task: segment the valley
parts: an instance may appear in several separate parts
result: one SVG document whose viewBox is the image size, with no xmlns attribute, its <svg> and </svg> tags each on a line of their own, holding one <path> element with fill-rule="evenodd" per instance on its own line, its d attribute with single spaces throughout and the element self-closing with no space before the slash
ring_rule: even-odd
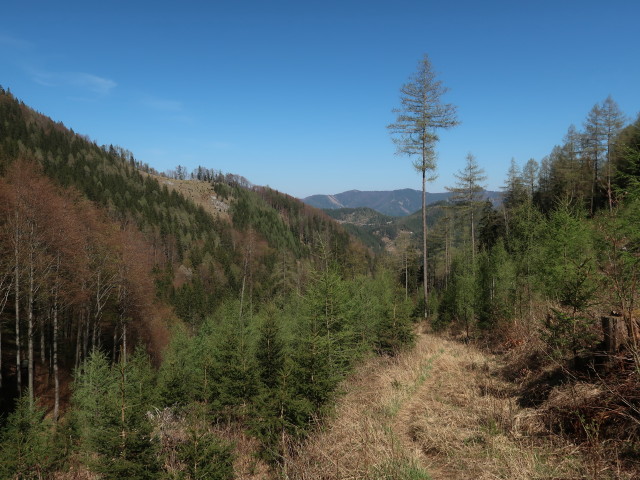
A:
<svg viewBox="0 0 640 480">
<path fill-rule="evenodd" d="M 312 195 L 301 200 L 306 203 L 317 208 L 328 210 L 352 209 L 369 208 L 387 216 L 396 217 L 410 216 L 421 210 L 422 198 L 422 191 L 413 189 L 403 189 L 388 191 L 364 191 L 354 190 L 332 195 Z M 426 204 L 446 204 L 454 194 L 450 192 L 426 192 Z M 501 201 L 501 193 L 494 191 L 484 191 L 479 199 L 491 201 L 494 206 L 499 206 Z"/>
<path fill-rule="evenodd" d="M 100 145 L 27 106 L 0 87 L 0 407 L 0 478 L 51 479 L 213 479 L 254 478 L 399 480 L 484 478 L 633 479 L 640 471 L 639 293 L 640 261 L 640 119 L 627 123 L 611 96 L 594 106 L 583 125 L 540 161 L 511 162 L 501 194 L 484 190 L 484 170 L 471 153 L 445 196 L 416 212 L 416 191 L 348 192 L 319 200 L 325 211 L 273 189 L 253 184 L 243 176 L 203 166 L 158 172 L 122 146 Z M 424 183 L 435 166 L 427 148 L 420 169 Z M 401 115 L 396 134 L 407 127 Z M 426 56 L 419 65 L 431 67 Z"/>
</svg>

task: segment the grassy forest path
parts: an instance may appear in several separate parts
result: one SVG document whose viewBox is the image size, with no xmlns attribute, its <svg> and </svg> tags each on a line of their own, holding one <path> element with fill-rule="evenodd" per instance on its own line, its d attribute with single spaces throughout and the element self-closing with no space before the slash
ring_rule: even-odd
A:
<svg viewBox="0 0 640 480">
<path fill-rule="evenodd" d="M 397 480 L 442 479 L 513 479 L 586 478 L 574 448 L 556 441 L 555 437 L 544 435 L 540 417 L 536 412 L 518 407 L 516 400 L 516 386 L 503 380 L 499 374 L 501 368 L 500 359 L 463 343 L 426 333 L 419 332 L 415 349 L 393 358 L 373 358 L 357 370 L 345 384 L 344 395 L 338 403 L 334 415 L 307 443 L 289 463 L 287 470 L 288 478 L 305 479 L 393 479 Z"/>
</svg>

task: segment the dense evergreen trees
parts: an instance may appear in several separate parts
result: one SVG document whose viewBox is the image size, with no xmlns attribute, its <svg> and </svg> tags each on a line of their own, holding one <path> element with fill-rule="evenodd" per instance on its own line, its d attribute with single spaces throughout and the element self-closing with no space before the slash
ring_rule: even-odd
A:
<svg viewBox="0 0 640 480">
<path fill-rule="evenodd" d="M 357 359 L 372 351 L 393 354 L 411 344 L 413 337 L 410 314 L 411 303 L 404 300 L 402 291 L 396 287 L 390 274 L 382 270 L 376 277 L 362 276 L 346 281 L 337 274 L 336 267 L 330 264 L 328 269 L 315 271 L 303 297 L 294 296 L 251 309 L 241 306 L 239 301 L 228 301 L 194 333 L 190 334 L 181 326 L 175 331 L 157 375 L 158 409 L 170 409 L 178 416 L 197 410 L 202 412 L 203 418 L 246 425 L 261 443 L 261 457 L 274 465 L 283 465 L 291 442 L 304 436 L 314 418 L 323 413 L 337 393 L 338 384 L 352 369 Z M 206 428 L 201 420 L 199 430 L 192 426 L 190 435 L 205 435 Z"/>
<path fill-rule="evenodd" d="M 637 162 L 639 148 L 637 123 L 622 129 L 624 117 L 613 100 L 609 97 L 589 111 L 582 133 L 571 126 L 562 145 L 557 147 L 539 164 L 531 158 L 521 169 L 513 159 L 507 175 L 502 204 L 494 208 L 490 203 L 483 206 L 479 221 L 479 250 L 475 260 L 465 253 L 463 244 L 457 243 L 455 249 L 458 253 L 438 298 L 439 316 L 435 321 L 438 326 L 454 324 L 465 330 L 479 328 L 506 336 L 516 331 L 541 332 L 550 349 L 558 355 L 574 356 L 597 345 L 599 336 L 596 326 L 599 316 L 610 311 L 623 312 L 629 340 L 634 343 L 638 326 L 630 307 L 636 300 L 637 263 L 632 245 L 636 227 Z"/>
<path fill-rule="evenodd" d="M 291 440 L 301 438 L 309 429 L 313 419 L 324 412 L 337 393 L 337 386 L 361 356 L 375 350 L 390 355 L 410 344 L 412 333 L 409 305 L 400 290 L 394 288 L 392 276 L 381 271 L 375 278 L 364 274 L 346 279 L 335 263 L 335 253 L 327 248 L 298 295 L 282 295 L 264 306 L 240 298 L 228 300 L 198 324 L 176 325 L 157 374 L 143 349 L 132 353 L 128 347 L 145 338 L 134 327 L 140 303 L 149 298 L 139 294 L 131 270 L 137 262 L 119 264 L 117 259 L 126 258 L 126 244 L 100 243 L 83 247 L 77 254 L 95 269 L 78 280 L 76 296 L 63 301 L 57 282 L 65 279 L 58 264 L 74 258 L 55 254 L 54 273 L 43 288 L 51 293 L 52 316 L 58 302 L 62 331 L 68 331 L 72 343 L 61 348 L 63 365 L 69 368 L 78 360 L 71 404 L 58 427 L 43 421 L 42 414 L 25 396 L 15 415 L 26 416 L 29 425 L 14 429 L 11 418 L 2 436 L 2 449 L 28 448 L 18 463 L 0 463 L 9 472 L 38 472 L 59 470 L 68 459 L 106 478 L 156 478 L 163 473 L 176 478 L 232 478 L 232 449 L 212 432 L 214 422 L 232 423 L 246 426 L 260 442 L 262 457 L 272 465 L 283 465 Z M 172 444 L 161 435 L 164 411 L 177 420 L 179 441 Z M 69 429 L 70 445 L 62 452 L 46 447 L 60 429 Z M 114 240 L 107 236 L 100 241 Z"/>
<path fill-rule="evenodd" d="M 45 411 L 41 408 L 33 406 L 28 396 L 23 396 L 18 402 L 15 409 L 9 416 L 3 429 L 0 434 L 0 477 L 7 478 L 33 479 L 48 478 L 63 465 L 65 440 L 62 436 L 56 436 L 49 421 L 45 419 Z"/>
</svg>

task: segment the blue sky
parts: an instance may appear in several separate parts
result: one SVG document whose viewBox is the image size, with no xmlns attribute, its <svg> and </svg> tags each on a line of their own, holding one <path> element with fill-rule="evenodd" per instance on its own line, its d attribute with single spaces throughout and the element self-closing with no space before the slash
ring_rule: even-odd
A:
<svg viewBox="0 0 640 480">
<path fill-rule="evenodd" d="M 453 173 L 463 168 L 467 152 L 472 152 L 488 174 L 487 188 L 496 189 L 502 186 L 511 157 L 523 165 L 530 157 L 539 160 L 560 143 L 571 123 L 580 128 L 591 106 L 611 95 L 631 120 L 640 112 L 640 42 L 637 25 L 640 3 L 636 0 L 440 1 L 191 1 L 38 1 L 5 3 L 0 18 L 0 83 L 28 105 L 101 144 L 121 145 L 158 170 L 201 165 L 246 176 L 253 183 L 266 185 L 296 196 L 357 190 L 421 189 L 420 179 L 407 157 L 397 157 L 385 125 L 395 121 L 391 110 L 399 104 L 399 88 L 416 69 L 417 62 L 426 52 L 444 84 L 451 89 L 444 100 L 457 105 L 461 125 L 440 135 L 438 166 L 439 178 L 428 187 L 433 192 L 454 184 Z"/>
</svg>

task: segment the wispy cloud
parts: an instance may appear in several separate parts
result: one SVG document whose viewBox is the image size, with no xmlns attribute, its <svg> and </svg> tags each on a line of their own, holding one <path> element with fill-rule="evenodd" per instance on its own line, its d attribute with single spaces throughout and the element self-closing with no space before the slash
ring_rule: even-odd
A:
<svg viewBox="0 0 640 480">
<path fill-rule="evenodd" d="M 86 73 L 76 73 L 70 75 L 69 79 L 78 86 L 88 89 L 96 93 L 104 94 L 108 93 L 117 86 L 117 83 L 113 80 Z"/>
<path fill-rule="evenodd" d="M 8 58 L 14 60 L 18 68 L 22 69 L 35 82 L 43 86 L 60 88 L 64 87 L 74 89 L 73 95 L 82 97 L 88 93 L 103 96 L 108 94 L 118 85 L 114 80 L 83 71 L 57 71 L 43 66 L 42 55 L 38 54 L 39 46 L 27 40 L 0 31 L 0 54 L 8 54 Z M 53 58 L 58 59 L 61 56 L 57 55 Z M 49 56 L 49 62 L 53 57 Z"/>
<path fill-rule="evenodd" d="M 48 72 L 39 71 L 32 72 L 34 81 L 44 86 L 53 87 L 74 87 L 89 91 L 101 95 L 105 95 L 109 93 L 117 86 L 116 82 L 110 79 L 87 73 L 81 72 Z"/>
<path fill-rule="evenodd" d="M 145 94 L 140 96 L 138 101 L 142 106 L 155 111 L 159 113 L 157 116 L 159 120 L 166 122 L 188 124 L 193 124 L 195 120 L 182 101 L 171 99 L 157 97 L 152 95 Z"/>
<path fill-rule="evenodd" d="M 147 96 L 142 99 L 141 103 L 147 107 L 151 108 L 155 110 L 166 112 L 171 112 L 175 113 L 184 111 L 184 105 L 181 101 L 166 99 L 162 99 L 155 97 Z"/>
</svg>

